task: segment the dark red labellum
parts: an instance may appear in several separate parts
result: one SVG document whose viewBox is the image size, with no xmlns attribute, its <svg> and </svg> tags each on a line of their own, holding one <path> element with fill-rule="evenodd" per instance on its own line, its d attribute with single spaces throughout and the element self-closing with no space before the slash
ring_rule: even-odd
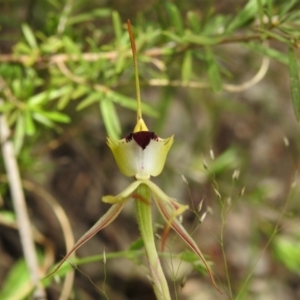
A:
<svg viewBox="0 0 300 300">
<path fill-rule="evenodd" d="M 144 150 L 149 144 L 151 140 L 158 140 L 158 138 L 155 134 L 154 132 L 144 131 L 140 131 L 138 132 L 129 134 L 125 139 L 128 142 L 132 140 L 132 137 L 136 143 Z"/>
</svg>

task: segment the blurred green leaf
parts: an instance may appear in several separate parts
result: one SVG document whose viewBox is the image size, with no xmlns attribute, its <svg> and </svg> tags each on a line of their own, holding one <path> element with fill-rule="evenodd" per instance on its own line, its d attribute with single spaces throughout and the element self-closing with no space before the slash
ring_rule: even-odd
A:
<svg viewBox="0 0 300 300">
<path fill-rule="evenodd" d="M 13 126 L 17 120 L 19 116 L 20 112 L 18 109 L 15 109 L 11 111 L 7 114 L 7 122 L 9 126 Z"/>
<path fill-rule="evenodd" d="M 281 34 L 278 34 L 270 30 L 268 30 L 260 28 L 259 31 L 265 34 L 265 37 L 268 37 L 266 36 L 273 38 L 274 40 L 278 40 L 278 41 L 283 43 L 285 44 L 289 44 L 290 42 L 289 37 L 285 37 Z"/>
<path fill-rule="evenodd" d="M 201 25 L 198 15 L 193 11 L 189 11 L 191 12 L 188 12 L 187 17 L 191 28 L 194 33 L 198 34 L 200 33 Z"/>
<path fill-rule="evenodd" d="M 289 67 L 290 83 L 291 93 L 293 105 L 294 110 L 297 121 L 299 121 L 300 119 L 300 85 L 297 60 L 295 53 L 293 48 L 290 48 L 289 53 Z"/>
<path fill-rule="evenodd" d="M 21 300 L 25 299 L 31 291 L 32 287 L 31 287 L 29 275 L 27 267 L 24 259 L 20 259 L 11 267 L 7 276 L 2 286 L 0 293 L 0 300 Z"/>
<path fill-rule="evenodd" d="M 222 88 L 222 81 L 221 76 L 219 71 L 219 67 L 216 62 L 212 51 L 208 46 L 206 49 L 206 59 L 207 63 L 208 71 L 207 71 L 210 83 L 213 90 L 217 92 L 221 90 Z"/>
<path fill-rule="evenodd" d="M 34 123 L 32 119 L 31 112 L 30 110 L 26 109 L 25 112 L 25 130 L 26 134 L 30 136 L 34 135 L 34 134 L 36 130 Z"/>
<path fill-rule="evenodd" d="M 144 243 L 142 239 L 143 238 L 138 238 L 137 240 L 132 243 L 131 244 L 128 249 L 129 251 L 134 250 L 139 250 L 143 248 L 144 247 Z"/>
<path fill-rule="evenodd" d="M 115 36 L 116 45 L 119 46 L 121 43 L 121 39 L 123 31 L 122 29 L 122 25 L 119 13 L 117 11 L 113 11 L 112 13 L 112 17 L 113 25 Z"/>
<path fill-rule="evenodd" d="M 16 44 L 13 48 L 15 54 L 29 54 L 29 56 L 32 52 L 32 50 L 29 45 L 26 44 L 22 42 L 20 42 Z"/>
<path fill-rule="evenodd" d="M 201 274 L 205 274 L 206 273 L 206 269 L 203 263 L 195 253 L 191 251 L 187 250 L 180 255 L 180 259 L 183 261 L 191 264 L 195 270 Z"/>
<path fill-rule="evenodd" d="M 181 15 L 178 9 L 178 8 L 175 4 L 168 2 L 166 4 L 167 10 L 169 14 L 169 18 L 171 22 L 171 23 L 175 29 L 175 32 L 180 36 L 182 36 L 184 31 L 183 28 L 182 16 Z"/>
<path fill-rule="evenodd" d="M 270 48 L 261 44 L 255 43 L 247 43 L 249 44 L 244 44 L 246 47 L 254 50 L 271 58 L 272 59 L 274 59 L 284 64 L 288 65 L 289 61 L 288 56 L 284 53 L 272 48 Z"/>
<path fill-rule="evenodd" d="M 190 51 L 186 51 L 184 55 L 182 67 L 182 79 L 184 83 L 186 83 L 191 79 L 192 71 L 192 62 L 193 64 L 192 56 L 192 52 Z"/>
<path fill-rule="evenodd" d="M 281 22 L 285 20 L 285 18 L 289 16 L 289 14 L 287 14 L 290 10 L 298 1 L 299 0 L 292 0 L 288 1 L 284 1 L 281 6 L 279 10 L 278 9 L 279 17 L 279 18 Z"/>
<path fill-rule="evenodd" d="M 95 17 L 95 16 L 88 12 L 89 13 L 84 13 L 74 16 L 70 17 L 67 22 L 68 25 L 71 25 L 84 22 L 90 21 L 94 19 Z"/>
<path fill-rule="evenodd" d="M 27 100 L 27 105 L 31 108 L 41 105 L 50 100 L 52 100 L 62 96 L 68 93 L 71 93 L 72 89 L 72 86 L 70 85 L 66 85 L 60 88 L 47 90 L 31 97 Z"/>
<path fill-rule="evenodd" d="M 53 128 L 55 125 L 51 120 L 39 112 L 33 112 L 32 117 L 33 115 L 33 119 L 34 119 L 38 122 L 48 127 Z"/>
<path fill-rule="evenodd" d="M 57 105 L 58 110 L 61 110 L 65 108 L 69 103 L 71 99 L 72 94 L 71 93 L 67 93 L 63 95 L 59 98 Z"/>
<path fill-rule="evenodd" d="M 77 105 L 76 109 L 79 111 L 87 107 L 96 102 L 102 101 L 101 100 L 104 96 L 103 97 L 103 93 L 99 92 L 92 92 L 83 100 Z"/>
<path fill-rule="evenodd" d="M 171 39 L 171 41 L 177 42 L 179 44 L 183 43 L 184 39 L 183 41 L 183 37 L 181 37 L 171 32 L 167 31 L 162 31 L 162 34 L 170 39 Z"/>
<path fill-rule="evenodd" d="M 256 18 L 259 10 L 258 0 L 249 0 L 247 4 L 238 12 L 234 18 L 228 25 L 226 28 L 226 33 L 231 32 L 243 26 L 248 22 Z M 261 5 L 265 5 L 267 2 L 267 0 L 260 0 Z"/>
<path fill-rule="evenodd" d="M 220 155 L 215 157 L 215 159 L 210 163 L 209 168 L 209 172 L 216 175 L 229 169 L 231 170 L 234 169 L 240 165 L 240 161 L 237 149 L 232 147 L 230 148 L 229 148 Z"/>
<path fill-rule="evenodd" d="M 98 18 L 107 17 L 111 16 L 112 13 L 110 9 L 106 8 L 100 8 L 98 9 L 92 9 L 94 10 L 87 12 L 89 13 L 84 13 L 73 16 L 70 16 L 67 21 L 67 24 L 70 25 L 87 21 L 92 20 Z"/>
<path fill-rule="evenodd" d="M 110 137 L 117 140 L 120 139 L 121 129 L 121 127 L 120 122 L 115 109 L 113 102 L 106 97 L 101 99 L 100 104 L 100 109 L 105 126 L 109 137 Z"/>
<path fill-rule="evenodd" d="M 5 102 L 4 100 L 4 102 L 0 104 L 0 112 L 4 112 L 4 113 L 9 111 L 14 108 L 14 105 L 10 102 L 6 100 Z"/>
<path fill-rule="evenodd" d="M 204 36 L 205 35 L 195 34 L 190 31 L 191 30 L 186 30 L 184 37 L 184 41 L 186 42 L 193 43 L 205 46 L 214 45 L 220 42 L 221 39 L 220 38 Z"/>
<path fill-rule="evenodd" d="M 289 236 L 279 236 L 274 239 L 273 244 L 273 248 L 276 256 L 289 270 L 298 274 L 300 274 L 300 240 L 298 236 L 298 238 L 294 238 Z"/>
<path fill-rule="evenodd" d="M 69 123 L 71 119 L 70 118 L 68 115 L 55 111 L 40 111 L 39 113 L 48 119 L 52 121 L 63 123 Z"/>
<path fill-rule="evenodd" d="M 16 218 L 15 213 L 14 213 L 11 211 L 5 210 L 1 210 L 0 213 L 0 217 L 2 224 L 6 224 L 7 223 L 12 224 L 16 222 Z"/>
<path fill-rule="evenodd" d="M 78 55 L 80 57 L 82 53 L 81 52 L 79 45 L 72 40 L 71 37 L 67 36 L 63 36 L 62 38 L 63 44 L 65 48 L 67 53 L 73 55 Z M 68 62 L 72 65 L 75 63 L 71 60 Z"/>
<path fill-rule="evenodd" d="M 130 98 L 119 93 L 112 91 L 110 92 L 109 92 L 107 96 L 114 102 L 119 104 L 124 107 L 134 110 L 136 110 L 136 100 L 132 98 Z M 158 117 L 158 112 L 145 102 L 142 102 L 142 106 L 143 114 L 153 117 Z"/>
<path fill-rule="evenodd" d="M 71 94 L 71 98 L 73 99 L 77 99 L 84 96 L 85 95 L 90 91 L 90 88 L 86 85 L 78 85 L 75 87 L 76 88 L 72 90 Z"/>
<path fill-rule="evenodd" d="M 12 90 L 14 94 L 15 95 L 17 96 L 15 97 L 19 97 L 23 94 L 23 90 L 21 80 L 20 78 L 14 78 L 11 83 Z"/>
<path fill-rule="evenodd" d="M 34 49 L 38 48 L 38 46 L 34 34 L 31 29 L 28 25 L 23 23 L 21 27 L 22 29 L 22 31 L 26 40 L 30 46 L 30 47 Z"/>
<path fill-rule="evenodd" d="M 47 40 L 43 43 L 40 46 L 40 48 L 43 53 L 47 53 L 51 54 L 56 52 L 60 50 L 63 46 L 63 43 L 61 39 L 57 37 L 52 36 L 52 37 L 47 38 Z"/>
<path fill-rule="evenodd" d="M 119 54 L 117 58 L 115 66 L 115 70 L 116 74 L 120 74 L 123 71 L 127 61 L 126 60 L 126 53 L 124 52 L 119 52 Z"/>
<path fill-rule="evenodd" d="M 17 155 L 18 155 L 22 147 L 24 141 L 25 131 L 25 123 L 23 114 L 19 114 L 18 119 L 17 117 L 16 123 L 15 132 L 13 136 L 13 142 L 16 156 Z"/>
</svg>

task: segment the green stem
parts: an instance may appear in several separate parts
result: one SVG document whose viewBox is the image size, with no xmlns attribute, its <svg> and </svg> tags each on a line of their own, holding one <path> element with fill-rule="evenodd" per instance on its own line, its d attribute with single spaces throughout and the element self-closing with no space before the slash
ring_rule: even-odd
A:
<svg viewBox="0 0 300 300">
<path fill-rule="evenodd" d="M 151 191 L 146 185 L 142 184 L 137 189 L 136 201 L 136 205 L 137 219 L 139 227 L 144 244 L 144 246 L 148 260 L 151 278 L 154 290 L 157 300 L 171 300 L 168 286 L 157 252 L 155 244 L 152 224 L 151 201 Z"/>
</svg>

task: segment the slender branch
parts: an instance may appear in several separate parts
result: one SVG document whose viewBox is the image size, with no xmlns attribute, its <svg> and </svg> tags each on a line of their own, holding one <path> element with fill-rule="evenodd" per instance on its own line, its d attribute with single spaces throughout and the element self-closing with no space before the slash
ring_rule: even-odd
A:
<svg viewBox="0 0 300 300">
<path fill-rule="evenodd" d="M 25 259 L 29 272 L 32 284 L 36 288 L 34 294 L 34 299 L 46 299 L 45 291 L 43 287 L 40 283 L 39 269 L 37 257 L 33 240 L 33 236 L 31 228 L 24 195 L 23 191 L 18 167 L 13 145 L 9 138 L 10 132 L 4 114 L 0 114 L 0 139 L 4 162 L 6 169 L 13 203 L 19 227 L 19 231 L 20 237 Z M 0 104 L 4 102 L 0 99 Z"/>
<path fill-rule="evenodd" d="M 66 62 L 69 61 L 76 61 L 83 60 L 91 62 L 101 59 L 117 60 L 119 53 L 118 51 L 108 51 L 110 52 L 90 53 L 83 53 L 79 55 L 75 54 L 58 54 L 41 56 L 36 59 L 36 63 L 56 63 L 60 61 Z M 272 37 L 265 37 L 263 38 L 261 34 L 253 34 L 255 35 L 241 36 L 227 37 L 220 40 L 216 45 L 223 44 L 228 44 L 244 42 L 248 42 L 258 40 L 272 39 Z M 168 55 L 172 55 L 182 51 L 182 46 L 179 50 L 172 45 L 167 45 L 169 46 L 158 48 L 154 48 L 144 51 L 143 54 L 144 56 L 153 57 L 158 57 Z M 1 54 L 0 57 L 0 62 L 12 62 L 24 64 L 32 57 L 28 55 L 5 54 Z M 201 47 L 201 45 L 195 44 L 191 44 L 190 47 Z M 125 56 L 130 56 L 131 52 L 128 50 Z"/>
</svg>

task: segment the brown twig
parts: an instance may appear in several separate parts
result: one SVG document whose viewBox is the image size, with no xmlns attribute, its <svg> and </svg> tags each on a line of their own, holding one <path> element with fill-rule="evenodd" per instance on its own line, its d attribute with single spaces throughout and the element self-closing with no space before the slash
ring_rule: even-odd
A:
<svg viewBox="0 0 300 300">
<path fill-rule="evenodd" d="M 52 63 L 83 60 L 91 62 L 96 61 L 101 59 L 116 60 L 119 54 L 119 51 L 108 51 L 110 52 L 90 53 L 83 53 L 79 55 L 75 54 L 58 54 L 41 56 L 37 58 L 36 63 Z M 248 42 L 256 40 L 265 40 L 261 34 L 256 34 L 252 35 L 246 36 L 241 36 L 227 37 L 220 40 L 217 44 L 228 44 L 242 42 Z M 177 53 L 176 47 L 172 46 L 168 46 L 168 48 L 154 48 L 144 51 L 142 54 L 149 57 L 158 57 L 163 56 L 167 54 L 172 54 Z M 0 62 L 12 62 L 24 64 L 28 61 L 29 57 L 28 55 L 2 54 L 0 57 Z M 132 56 L 129 49 L 125 55 Z M 197 46 L 202 46 L 200 45 L 194 45 Z"/>
<path fill-rule="evenodd" d="M 267 57 L 263 57 L 262 63 L 260 68 L 256 74 L 249 80 L 243 83 L 239 84 L 232 84 L 224 83 L 222 86 L 223 90 L 234 93 L 243 91 L 253 86 L 259 82 L 265 75 L 269 67 L 269 65 L 270 59 Z M 157 79 L 151 79 L 147 81 L 147 84 L 151 86 L 167 86 L 180 87 L 195 88 L 202 89 L 209 88 L 211 87 L 210 83 L 206 82 L 192 81 L 186 82 L 179 80 Z"/>
</svg>

